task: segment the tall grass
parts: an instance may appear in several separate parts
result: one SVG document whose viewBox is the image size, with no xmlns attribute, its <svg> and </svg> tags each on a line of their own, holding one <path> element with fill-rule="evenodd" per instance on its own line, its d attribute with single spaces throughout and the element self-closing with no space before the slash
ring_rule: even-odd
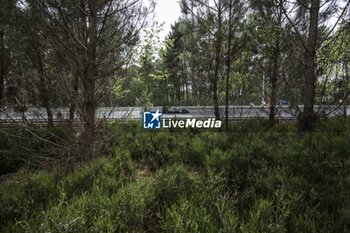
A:
<svg viewBox="0 0 350 233">
<path fill-rule="evenodd" d="M 0 232 L 243 232 L 350 232 L 350 146 L 349 124 L 339 120 L 329 120 L 327 124 L 321 123 L 313 134 L 307 135 L 302 138 L 296 134 L 296 128 L 291 124 L 276 125 L 272 128 L 264 124 L 254 122 L 234 125 L 231 132 L 214 132 L 193 130 L 150 132 L 144 132 L 136 123 L 120 124 L 108 127 L 113 136 L 104 143 L 104 148 L 108 148 L 108 155 L 78 167 L 73 171 L 68 171 L 59 167 L 49 171 L 24 168 L 0 182 Z"/>
</svg>

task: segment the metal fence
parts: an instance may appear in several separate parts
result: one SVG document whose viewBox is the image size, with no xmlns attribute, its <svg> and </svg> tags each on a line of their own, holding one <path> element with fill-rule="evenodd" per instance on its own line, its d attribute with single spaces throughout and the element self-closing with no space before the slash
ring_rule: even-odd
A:
<svg viewBox="0 0 350 233">
<path fill-rule="evenodd" d="M 96 118 L 100 120 L 112 121 L 133 119 L 136 120 L 142 119 L 145 108 L 141 107 L 102 107 L 97 110 Z M 28 108 L 27 111 L 21 113 L 10 109 L 4 109 L 0 110 L 0 123 L 13 123 L 26 121 L 31 122 L 47 122 L 47 114 L 44 108 Z M 269 115 L 269 106 L 229 106 L 228 111 L 228 116 L 229 120 L 234 121 L 249 119 L 268 119 Z M 189 113 L 183 114 L 162 114 L 162 118 L 214 118 L 215 116 L 213 106 L 182 106 L 178 108 L 188 109 Z M 315 110 L 319 115 L 331 117 L 343 115 L 350 116 L 350 106 L 335 106 L 323 105 L 321 106 L 315 106 Z M 303 106 L 294 106 L 296 107 L 284 106 L 276 106 L 276 119 L 281 120 L 292 120 L 297 119 L 298 114 L 303 110 Z M 56 122 L 67 121 L 69 118 L 69 108 L 55 108 L 53 111 L 53 120 Z M 219 110 L 221 118 L 224 119 L 225 115 L 225 106 L 220 106 Z M 82 121 L 82 114 L 76 111 L 74 121 Z M 149 111 L 162 111 L 162 107 L 158 106 L 146 109 Z"/>
</svg>

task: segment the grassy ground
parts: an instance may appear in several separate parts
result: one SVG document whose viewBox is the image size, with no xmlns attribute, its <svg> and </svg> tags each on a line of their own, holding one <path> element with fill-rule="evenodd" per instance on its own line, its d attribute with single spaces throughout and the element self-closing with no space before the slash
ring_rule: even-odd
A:
<svg viewBox="0 0 350 233">
<path fill-rule="evenodd" d="M 109 127 L 108 131 L 112 133 L 111 137 L 104 142 L 105 155 L 89 163 L 82 164 L 71 172 L 59 167 L 50 170 L 23 168 L 0 182 L 0 232 L 250 232 L 350 232 L 350 126 L 348 120 L 328 120 L 318 126 L 313 134 L 301 138 L 293 124 L 279 124 L 271 129 L 266 123 L 250 122 L 235 124 L 229 132 L 186 130 L 151 132 L 145 132 L 136 123 L 120 124 Z M 8 140 L 3 137 L 1 143 L 8 145 Z"/>
</svg>

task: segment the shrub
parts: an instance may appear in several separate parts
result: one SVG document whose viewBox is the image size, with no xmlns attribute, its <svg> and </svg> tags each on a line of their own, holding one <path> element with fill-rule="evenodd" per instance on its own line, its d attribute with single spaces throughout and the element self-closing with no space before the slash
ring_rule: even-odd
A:
<svg viewBox="0 0 350 233">
<path fill-rule="evenodd" d="M 177 232 L 181 233 L 194 232 L 218 232 L 213 222 L 212 218 L 210 214 L 206 208 L 201 206 L 196 206 L 192 203 L 186 200 L 181 199 L 178 204 L 174 205 L 166 211 L 164 219 L 161 227 L 164 232 Z"/>
<path fill-rule="evenodd" d="M 170 207 L 181 197 L 188 197 L 193 193 L 196 188 L 198 181 L 195 174 L 191 172 L 181 165 L 173 165 L 157 173 L 153 182 L 153 196 L 152 202 L 148 203 L 147 210 L 148 208 L 147 220 L 148 224 L 151 229 L 159 230 L 159 226 L 158 222 L 161 220 L 160 216 L 164 214 L 165 209 Z"/>
<path fill-rule="evenodd" d="M 1 184 L 0 193 L 0 212 L 1 218 L 0 229 L 2 227 L 7 228 L 10 221 L 16 220 L 30 218 L 36 213 L 45 209 L 48 205 L 59 197 L 59 188 L 57 174 L 55 171 L 50 173 L 45 171 L 34 173 L 24 170 L 22 170 L 19 174 L 8 181 Z"/>
<path fill-rule="evenodd" d="M 3 180 L 0 184 L 0 232 L 7 232 L 260 232 L 347 232 L 350 228 L 350 213 L 349 148 L 348 126 L 342 127 L 338 121 L 330 120 L 328 124 L 332 132 L 325 131 L 327 125 L 316 126 L 316 132 L 299 137 L 293 124 L 277 124 L 272 127 L 268 124 L 251 121 L 232 125 L 233 132 L 209 132 L 202 130 L 178 130 L 155 132 L 144 132 L 137 123 L 121 124 L 123 132 L 111 127 L 111 140 L 105 143 L 110 145 L 107 156 L 98 158 L 88 163 L 83 164 L 70 173 L 59 170 L 45 171 L 25 169 Z M 3 136 L 2 140 L 7 150 L 17 150 L 12 141 Z"/>
</svg>

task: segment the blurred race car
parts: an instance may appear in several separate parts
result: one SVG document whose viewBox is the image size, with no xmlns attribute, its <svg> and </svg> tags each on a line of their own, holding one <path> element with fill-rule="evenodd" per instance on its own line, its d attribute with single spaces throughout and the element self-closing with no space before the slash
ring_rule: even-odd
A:
<svg viewBox="0 0 350 233">
<path fill-rule="evenodd" d="M 291 103 L 287 100 L 284 100 L 282 99 L 278 101 L 278 105 L 285 105 L 289 106 L 290 104 Z"/>
<path fill-rule="evenodd" d="M 182 114 L 180 113 L 184 114 L 189 113 L 189 110 L 179 107 L 171 107 L 169 108 L 163 107 L 162 111 L 163 113 L 178 114 Z"/>
</svg>

